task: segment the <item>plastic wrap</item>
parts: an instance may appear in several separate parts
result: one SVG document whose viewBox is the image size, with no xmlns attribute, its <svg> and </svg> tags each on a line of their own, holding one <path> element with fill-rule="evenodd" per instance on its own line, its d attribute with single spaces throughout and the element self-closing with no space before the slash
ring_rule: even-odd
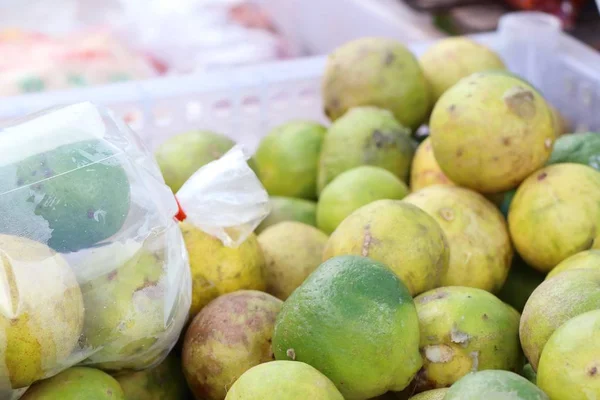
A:
<svg viewBox="0 0 600 400">
<path fill-rule="evenodd" d="M 0 398 L 9 398 L 11 390 L 22 388 L 76 364 L 91 365 L 110 371 L 147 368 L 160 363 L 175 344 L 188 317 L 191 298 L 191 282 L 188 258 L 182 235 L 175 216 L 181 213 L 174 195 L 166 185 L 152 156 L 129 128 L 105 109 L 88 102 L 45 111 L 0 131 L 0 287 Z M 248 166 L 239 148 L 234 148 L 230 153 L 197 172 L 184 187 L 183 197 L 190 217 L 231 245 L 243 240 L 268 212 L 266 193 Z"/>
</svg>

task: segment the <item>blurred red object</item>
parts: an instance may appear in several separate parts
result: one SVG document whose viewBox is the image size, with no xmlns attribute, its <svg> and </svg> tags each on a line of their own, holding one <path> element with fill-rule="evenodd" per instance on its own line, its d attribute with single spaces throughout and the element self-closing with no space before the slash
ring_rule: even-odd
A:
<svg viewBox="0 0 600 400">
<path fill-rule="evenodd" d="M 127 80 L 148 78 L 158 74 L 157 68 L 150 59 L 129 49 L 107 31 L 101 29 L 82 32 L 67 36 L 56 37 L 33 32 L 11 29 L 0 32 L 0 96 L 14 95 L 24 93 L 94 85 Z"/>
<path fill-rule="evenodd" d="M 564 28 L 571 28 L 574 24 L 576 19 L 587 0 L 505 0 L 509 5 L 515 8 L 523 10 L 532 10 L 545 12 L 556 16 L 562 20 Z"/>
</svg>

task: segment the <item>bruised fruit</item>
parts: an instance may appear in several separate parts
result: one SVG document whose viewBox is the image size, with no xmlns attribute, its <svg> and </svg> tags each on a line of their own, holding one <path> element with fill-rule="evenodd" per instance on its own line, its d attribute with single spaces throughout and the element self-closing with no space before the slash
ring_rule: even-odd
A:
<svg viewBox="0 0 600 400">
<path fill-rule="evenodd" d="M 365 257 L 355 256 L 342 256 L 323 262 L 285 302 L 277 319 L 273 336 L 273 350 L 278 360 L 294 360 L 304 362 L 318 369 L 332 381 L 347 400 L 364 400 L 390 391 L 399 391 L 406 388 L 422 364 L 418 349 L 419 335 L 418 320 L 413 301 L 407 288 L 393 272 L 384 265 Z"/>
<path fill-rule="evenodd" d="M 600 308 L 580 315 L 571 319 L 558 328 L 552 335 L 544 347 L 538 367 L 537 382 L 540 388 L 546 392 L 552 400 L 569 399 L 600 399 Z"/>
<path fill-rule="evenodd" d="M 587 165 L 597 170 L 600 170 L 600 133 L 587 132 L 585 133 L 576 133 L 559 137 L 555 142 L 551 157 L 546 164 L 570 163 L 574 163 Z"/>
<path fill-rule="evenodd" d="M 512 372 L 500 370 L 487 370 L 466 375 L 466 376 L 452 386 L 448 391 L 444 400 L 479 400 L 483 399 L 492 400 L 549 400 L 548 396 L 541 390 L 526 379 Z"/>
<path fill-rule="evenodd" d="M 223 400 L 232 384 L 245 372 L 256 365 L 274 360 L 271 344 L 274 323 L 282 305 L 282 301 L 264 292 L 243 290 L 220 296 L 200 311 L 193 320 L 186 333 L 183 346 L 183 369 L 186 379 L 196 398 L 207 400 Z"/>
<path fill-rule="evenodd" d="M 416 151 L 412 162 L 410 180 L 410 187 L 413 192 L 432 185 L 455 185 L 443 172 L 435 159 L 432 148 L 430 138 L 428 138 L 421 142 Z"/>
<path fill-rule="evenodd" d="M 254 156 L 257 174 L 270 196 L 283 196 L 310 199 L 316 198 L 317 190 L 317 170 L 323 139 L 327 131 L 325 127 L 315 122 L 301 121 L 292 121 L 277 127 L 262 139 Z"/>
<path fill-rule="evenodd" d="M 501 288 L 505 281 L 510 268 L 513 252 L 512 247 L 505 220 L 497 208 L 480 194 L 464 188 L 449 186 L 430 186 L 408 196 L 403 200 L 421 208 L 436 220 L 447 238 L 450 250 L 449 264 L 447 272 L 442 278 L 441 286 L 465 286 L 478 288 L 492 292 L 496 292 Z"/>
<path fill-rule="evenodd" d="M 240 246 L 233 248 L 227 247 L 218 239 L 204 232 L 198 228 L 186 222 L 181 222 L 180 225 L 189 255 L 192 278 L 192 304 L 190 312 L 192 318 L 207 304 L 219 295 L 245 289 L 265 291 L 266 287 L 266 276 L 264 256 L 259 246 L 256 236 L 252 233 Z"/>
<path fill-rule="evenodd" d="M 299 400 L 303 399 L 320 400 L 344 400 L 344 398 L 329 379 L 316 369 L 305 363 L 289 361 L 274 361 L 258 365 L 245 372 L 233 385 L 227 394 L 225 400 Z"/>
<path fill-rule="evenodd" d="M 297 222 L 289 222 L 278 223 L 268 228 L 257 237 L 265 258 L 265 265 L 267 285 L 266 291 L 282 300 L 286 300 L 293 291 L 321 264 L 322 256 L 328 237 L 324 233 L 313 227 Z"/>
<path fill-rule="evenodd" d="M 416 206 L 403 201 L 393 200 L 380 200 L 362 207 L 355 211 L 343 221 L 329 239 L 324 252 L 324 260 L 340 255 L 352 254 L 371 258 L 385 264 L 395 272 L 413 295 L 441 286 L 442 279 L 447 275 L 450 253 L 449 246 L 445 235 L 437 222 L 425 212 Z"/>
<path fill-rule="evenodd" d="M 14 236 L 0 235 L 0 268 L 3 278 L 0 285 L 2 296 L 0 316 L 0 376 L 2 380 L 0 390 L 25 387 L 57 371 L 66 364 L 68 358 L 77 345 L 83 325 L 84 317 L 84 308 L 81 292 L 75 276 L 63 257 L 44 245 L 27 239 Z"/>
<path fill-rule="evenodd" d="M 358 107 L 350 110 L 342 117 L 331 125 L 324 140 L 319 162 L 318 181 L 319 194 L 337 176 L 346 171 L 362 165 L 369 165 L 383 168 L 391 172 L 404 182 L 408 180 L 410 166 L 416 145 L 410 136 L 410 131 L 397 122 L 389 111 L 373 107 Z"/>
<path fill-rule="evenodd" d="M 544 280 L 545 275 L 525 264 L 519 256 L 515 256 L 507 278 L 501 289 L 497 294 L 498 298 L 515 308 L 517 311 L 521 312 L 531 294 Z"/>
<path fill-rule="evenodd" d="M 257 228 L 255 232 L 258 234 L 268 227 L 283 221 L 297 221 L 312 226 L 316 226 L 316 217 L 317 203 L 309 200 L 286 197 L 271 196 L 269 200 L 271 211 L 269 214 L 261 223 Z"/>
<path fill-rule="evenodd" d="M 189 397 L 187 386 L 181 367 L 181 360 L 176 356 L 171 354 L 161 363 L 158 366 L 141 371 L 130 372 L 116 376 L 115 378 L 119 383 L 125 395 L 125 399 L 130 400 L 183 400 Z"/>
<path fill-rule="evenodd" d="M 600 269 L 600 250 L 586 250 L 588 251 L 583 251 L 567 258 L 560 263 L 547 274 L 546 279 L 549 279 L 557 275 L 562 272 L 567 270 L 578 269 L 584 269 L 591 268 Z"/>
<path fill-rule="evenodd" d="M 540 356 L 547 341 L 556 329 L 571 318 L 588 311 L 600 308 L 600 269 L 577 269 L 569 271 L 565 271 L 552 278 L 545 281 L 534 291 L 525 305 L 520 323 L 520 338 L 522 347 L 532 367 L 537 370 Z"/>
<path fill-rule="evenodd" d="M 529 175 L 544 165 L 550 155 L 555 135 L 553 119 L 546 102 L 537 91 L 522 80 L 506 74 L 494 73 L 476 73 L 463 79 L 443 94 L 435 106 L 430 119 L 430 135 L 435 157 L 444 173 L 455 183 L 484 193 L 497 193 L 514 188 Z"/>
<path fill-rule="evenodd" d="M 106 370 L 118 371 L 125 369 L 137 369 L 146 368 L 158 362 L 163 355 L 163 348 L 157 348 L 157 341 L 166 335 L 169 328 L 165 314 L 165 294 L 167 283 L 164 269 L 165 261 L 161 252 L 154 252 L 141 248 L 121 266 L 82 284 L 82 291 L 86 310 L 84 332 L 86 344 L 96 351 L 86 360 L 86 364 L 93 365 Z"/>
<path fill-rule="evenodd" d="M 577 164 L 555 164 L 537 171 L 525 180 L 519 187 L 510 206 L 508 218 L 510 233 L 517 251 L 529 265 L 543 272 L 548 272 L 566 258 L 579 252 L 600 246 L 600 241 L 596 240 L 600 232 L 600 172 L 588 166 Z"/>
<path fill-rule="evenodd" d="M 417 391 L 449 386 L 471 372 L 493 369 L 511 370 L 516 371 L 520 369 L 523 360 L 519 342 L 519 314 L 493 295 L 480 289 L 454 286 L 438 288 L 420 295 L 415 298 L 419 320 L 421 340 L 420 349 L 423 360 L 423 368 L 417 376 L 415 383 Z"/>
<path fill-rule="evenodd" d="M 210 162 L 218 159 L 234 146 L 234 141 L 224 135 L 210 131 L 197 131 L 197 130 L 180 134 L 170 138 L 160 145 L 155 153 L 155 157 L 167 185 L 176 193 L 191 176 L 200 168 Z"/>
<path fill-rule="evenodd" d="M 120 165 L 121 151 L 105 142 L 97 140 L 89 140 L 60 146 L 53 150 L 24 159 L 16 164 L 16 186 L 22 188 L 15 193 L 16 198 L 12 206 L 25 210 L 31 208 L 33 213 L 45 220 L 50 231 L 47 245 L 58 252 L 70 252 L 89 247 L 112 236 L 121 229 L 129 212 L 130 202 L 130 184 L 124 168 Z M 2 227 L 0 233 L 18 233 L 7 231 Z M 27 196 L 19 196 L 27 190 Z"/>
<path fill-rule="evenodd" d="M 435 389 L 426 391 L 416 395 L 412 397 L 410 397 L 410 400 L 443 400 L 448 390 L 447 388 L 442 388 L 438 389 Z"/>
<path fill-rule="evenodd" d="M 487 47 L 472 40 L 466 37 L 453 37 L 440 40 L 431 46 L 420 58 L 420 63 L 424 73 L 431 87 L 433 100 L 436 101 L 448 89 L 456 84 L 459 80 L 468 76 L 476 72 L 480 72 L 488 70 L 505 69 L 505 66 L 499 55 Z"/>
<path fill-rule="evenodd" d="M 317 208 L 317 226 L 327 234 L 331 234 L 344 219 L 354 211 L 362 206 L 381 199 L 393 199 L 400 200 L 408 194 L 408 189 L 405 183 L 392 173 L 382 168 L 371 166 L 360 166 L 342 173 L 326 186 L 320 195 Z"/>
<path fill-rule="evenodd" d="M 111 376 L 99 370 L 85 367 L 73 367 L 62 372 L 48 379 L 38 382 L 29 388 L 20 400 L 55 400 L 53 399 L 68 400 L 92 399 L 95 400 L 126 400 L 124 393 L 118 382 Z"/>
<path fill-rule="evenodd" d="M 373 106 L 390 110 L 398 121 L 413 130 L 418 128 L 425 120 L 430 110 L 431 100 L 429 85 L 416 58 L 404 45 L 394 40 L 383 38 L 362 38 L 347 43 L 339 47 L 329 55 L 322 83 L 322 93 L 326 115 L 333 121 L 345 114 L 349 109 L 359 106 Z"/>
</svg>

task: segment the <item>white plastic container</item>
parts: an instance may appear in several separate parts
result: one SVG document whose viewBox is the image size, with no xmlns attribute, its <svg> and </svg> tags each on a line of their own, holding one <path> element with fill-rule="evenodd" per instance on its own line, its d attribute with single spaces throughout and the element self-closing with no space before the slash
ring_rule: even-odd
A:
<svg viewBox="0 0 600 400">
<path fill-rule="evenodd" d="M 124 116 L 146 141 L 152 149 L 172 135 L 194 128 L 211 129 L 225 133 L 252 151 L 266 132 L 273 126 L 288 120 L 303 118 L 325 122 L 320 97 L 320 80 L 326 60 L 325 56 L 290 61 L 239 68 L 225 72 L 216 72 L 193 76 L 162 78 L 138 82 L 116 84 L 100 87 L 6 98 L 0 100 L 0 120 L 14 118 L 52 105 L 73 103 L 86 100 L 111 107 L 116 113 Z M 562 32 L 557 18 L 533 11 L 508 14 L 502 19 L 498 32 L 473 36 L 477 40 L 497 50 L 512 71 L 523 76 L 539 89 L 574 125 L 577 130 L 600 130 L 600 74 L 600 54 Z M 419 55 L 431 42 L 421 42 L 410 46 Z"/>
</svg>

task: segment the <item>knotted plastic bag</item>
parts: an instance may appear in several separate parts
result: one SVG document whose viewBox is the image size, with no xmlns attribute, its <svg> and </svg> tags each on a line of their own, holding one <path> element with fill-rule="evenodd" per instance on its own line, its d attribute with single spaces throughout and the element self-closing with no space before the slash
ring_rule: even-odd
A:
<svg viewBox="0 0 600 400">
<path fill-rule="evenodd" d="M 191 298 L 191 283 L 188 257 L 175 215 L 181 214 L 174 195 L 166 185 L 152 156 L 135 134 L 109 111 L 87 102 L 44 111 L 0 131 L 0 399 L 76 364 L 95 366 L 110 372 L 151 367 L 161 362 L 175 344 L 188 317 Z M 180 201 L 191 222 L 232 246 L 244 240 L 269 211 L 268 196 L 246 163 L 247 156 L 237 146 L 220 159 L 202 168 L 180 189 Z"/>
</svg>

